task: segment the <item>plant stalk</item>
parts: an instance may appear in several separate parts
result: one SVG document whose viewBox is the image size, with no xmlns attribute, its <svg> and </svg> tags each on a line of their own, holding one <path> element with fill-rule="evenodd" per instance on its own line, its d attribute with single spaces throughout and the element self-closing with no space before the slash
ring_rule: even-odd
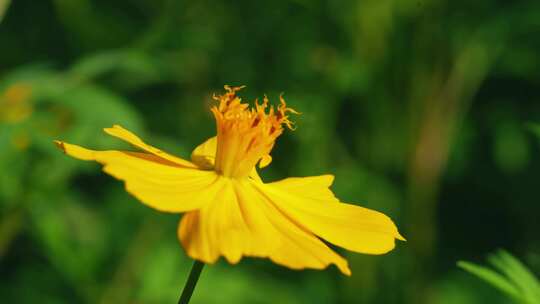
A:
<svg viewBox="0 0 540 304">
<path fill-rule="evenodd" d="M 180 298 L 178 304 L 188 304 L 190 300 L 196 285 L 199 279 L 202 270 L 205 264 L 197 260 L 194 261 L 194 262 L 187 281 L 185 285 Z"/>
</svg>

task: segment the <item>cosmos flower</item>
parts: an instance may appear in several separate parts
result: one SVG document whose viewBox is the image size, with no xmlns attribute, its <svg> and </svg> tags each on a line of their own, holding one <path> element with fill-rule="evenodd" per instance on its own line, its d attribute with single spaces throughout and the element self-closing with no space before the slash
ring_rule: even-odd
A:
<svg viewBox="0 0 540 304">
<path fill-rule="evenodd" d="M 382 213 L 351 204 L 341 203 L 329 188 L 334 180 L 332 175 L 287 178 L 279 181 L 267 183 L 263 182 L 257 173 L 256 166 L 263 168 L 272 162 L 270 154 L 276 140 L 286 128 L 293 128 L 288 114 L 296 114 L 280 96 L 280 105 L 276 108 L 269 105 L 266 96 L 262 104 L 257 103 L 251 108 L 235 94 L 241 87 L 225 87 L 227 93 L 214 97 L 218 104 L 210 108 L 216 120 L 217 134 L 194 149 L 190 161 L 169 154 L 145 143 L 135 135 L 118 125 L 104 129 L 108 134 L 130 143 L 143 152 L 113 151 L 96 151 L 58 141 L 57 145 L 67 154 L 78 159 L 102 163 L 103 171 L 124 182 L 126 190 L 146 205 L 163 212 L 184 213 L 178 228 L 178 237 L 188 255 L 194 259 L 207 263 L 214 263 L 222 256 L 232 264 L 238 263 L 243 256 L 267 258 L 278 264 L 294 269 L 322 269 L 331 264 L 336 265 L 343 274 L 351 275 L 347 261 L 330 248 L 323 240 L 351 251 L 368 254 L 382 254 L 394 249 L 396 239 L 403 240 L 392 220 Z"/>
</svg>

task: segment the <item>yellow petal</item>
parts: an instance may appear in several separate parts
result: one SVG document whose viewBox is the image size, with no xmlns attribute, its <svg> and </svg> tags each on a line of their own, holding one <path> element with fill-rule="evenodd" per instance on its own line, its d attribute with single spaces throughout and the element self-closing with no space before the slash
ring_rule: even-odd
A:
<svg viewBox="0 0 540 304">
<path fill-rule="evenodd" d="M 196 211 L 187 213 L 183 218 L 179 226 L 178 233 L 182 244 L 190 257 L 209 263 L 214 263 L 220 256 L 224 256 L 230 263 L 237 263 L 242 256 L 267 257 L 276 263 L 295 269 L 313 268 L 318 269 L 324 268 L 331 264 L 336 264 L 344 274 L 350 274 L 347 262 L 311 233 L 304 230 L 288 219 L 247 181 L 240 181 L 230 180 L 230 184 L 223 188 L 215 201 Z"/>
<path fill-rule="evenodd" d="M 273 228 L 267 221 L 261 210 L 238 191 L 237 181 L 227 179 L 225 184 L 214 201 L 199 210 L 185 214 L 180 223 L 178 232 L 181 243 L 190 257 L 209 263 L 214 263 L 220 256 L 224 256 L 230 263 L 237 263 L 243 255 L 262 257 L 267 256 L 270 248 L 275 247 L 277 242 Z"/>
<path fill-rule="evenodd" d="M 316 269 L 323 269 L 331 264 L 335 264 L 343 274 L 347 275 L 351 274 L 347 261 L 332 250 L 312 233 L 299 226 L 292 221 L 279 210 L 275 206 L 271 201 L 257 189 L 253 187 L 253 183 L 247 181 L 243 183 L 241 190 L 252 204 L 256 202 L 256 207 L 263 210 L 267 220 L 273 229 L 279 239 L 278 246 L 273 248 L 269 254 L 269 258 L 276 263 L 294 269 L 303 269 L 307 268 Z"/>
<path fill-rule="evenodd" d="M 115 125 L 111 128 L 105 128 L 104 131 L 108 134 L 115 137 L 125 141 L 142 150 L 167 160 L 180 165 L 193 168 L 196 167 L 190 162 L 185 160 L 169 154 L 159 149 L 146 144 L 141 139 L 131 132 L 118 125 Z"/>
<path fill-rule="evenodd" d="M 96 151 L 62 142 L 55 142 L 67 154 L 78 159 L 90 161 L 96 161 L 104 165 L 103 170 L 116 178 L 125 182 L 126 190 L 137 198 L 143 203 L 155 209 L 166 212 L 183 212 L 197 209 L 202 207 L 214 199 L 223 185 L 225 179 L 210 171 L 188 168 L 152 154 L 120 151 Z"/>
<path fill-rule="evenodd" d="M 329 202 L 340 202 L 329 188 L 332 184 L 334 180 L 334 175 L 320 175 L 322 176 L 300 177 L 287 178 L 280 181 L 267 184 L 287 192 L 293 193 L 312 199 L 321 200 Z"/>
<path fill-rule="evenodd" d="M 194 149 L 191 155 L 191 159 L 193 163 L 194 163 L 201 168 L 208 169 L 214 169 L 216 151 L 217 149 L 217 137 L 215 136 L 210 138 L 198 146 Z"/>
<path fill-rule="evenodd" d="M 342 203 L 336 203 L 332 200 L 316 199 L 311 197 L 313 193 L 318 193 L 322 191 L 316 183 L 311 186 L 302 187 L 295 190 L 290 187 L 288 191 L 283 190 L 291 181 L 283 181 L 269 184 L 251 183 L 264 195 L 286 216 L 289 217 L 301 226 L 331 243 L 352 251 L 369 254 L 383 254 L 395 248 L 395 239 L 403 239 L 391 219 L 382 213 L 355 205 Z"/>
<path fill-rule="evenodd" d="M 332 250 L 319 239 L 312 234 L 302 229 L 282 215 L 278 210 L 267 210 L 272 223 L 280 232 L 282 237 L 281 246 L 271 253 L 270 258 L 275 263 L 294 269 L 303 269 L 307 268 L 316 269 L 323 269 L 331 264 L 335 264 L 342 273 L 346 275 L 351 275 L 347 261 Z"/>
</svg>

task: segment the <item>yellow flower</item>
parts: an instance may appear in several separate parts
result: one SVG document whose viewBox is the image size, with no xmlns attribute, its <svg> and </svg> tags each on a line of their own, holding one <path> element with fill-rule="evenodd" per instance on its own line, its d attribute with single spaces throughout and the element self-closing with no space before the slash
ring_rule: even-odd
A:
<svg viewBox="0 0 540 304">
<path fill-rule="evenodd" d="M 232 88 L 225 86 L 227 92 L 221 96 L 214 97 L 219 103 L 211 109 L 217 123 L 217 135 L 195 148 L 189 161 L 174 156 L 148 145 L 135 135 L 118 125 L 105 129 L 108 134 L 128 142 L 144 152 L 106 151 L 94 151 L 63 142 L 57 142 L 58 146 L 69 155 L 79 159 L 101 163 L 105 172 L 125 182 L 126 190 L 148 206 L 163 212 L 185 213 L 178 227 L 178 236 L 189 257 L 212 264 L 221 256 L 234 265 L 244 256 L 267 258 L 278 264 L 294 269 L 314 268 L 322 269 L 333 263 L 346 275 L 351 274 L 347 261 L 327 246 L 322 240 L 355 252 L 370 254 L 382 254 L 394 249 L 396 239 L 403 239 L 391 219 L 381 213 L 354 205 L 340 202 L 329 188 L 335 178 L 331 175 L 287 178 L 276 182 L 264 183 L 258 175 L 255 166 L 264 167 L 271 162 L 270 154 L 276 139 L 283 131 L 283 127 L 293 127 L 287 113 L 297 113 L 287 106 L 282 97 L 278 108 L 269 106 L 266 96 L 263 103 L 251 108 L 235 95 L 241 87 Z"/>
<path fill-rule="evenodd" d="M 33 113 L 33 108 L 30 102 L 32 91 L 31 86 L 22 83 L 18 83 L 9 87 L 0 97 L 0 122 L 13 123 L 17 123 L 22 121 L 29 117 Z"/>
</svg>

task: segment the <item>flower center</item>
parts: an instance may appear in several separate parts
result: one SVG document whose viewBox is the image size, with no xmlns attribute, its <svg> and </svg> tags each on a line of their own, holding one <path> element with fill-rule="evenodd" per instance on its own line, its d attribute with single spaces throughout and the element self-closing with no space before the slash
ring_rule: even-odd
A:
<svg viewBox="0 0 540 304">
<path fill-rule="evenodd" d="M 224 176 L 238 178 L 247 177 L 258 162 L 261 168 L 269 164 L 271 160 L 270 153 L 277 138 L 283 133 L 283 125 L 293 130 L 293 124 L 288 118 L 287 112 L 299 114 L 292 109 L 287 107 L 284 99 L 280 95 L 280 105 L 276 108 L 268 105 L 268 99 L 265 95 L 262 105 L 255 101 L 255 106 L 250 108 L 248 104 L 242 102 L 241 98 L 236 96 L 236 92 L 244 87 L 225 87 L 227 92 L 222 95 L 213 97 L 219 103 L 211 109 L 215 117 L 217 128 L 217 146 L 215 166 L 215 170 Z"/>
</svg>

